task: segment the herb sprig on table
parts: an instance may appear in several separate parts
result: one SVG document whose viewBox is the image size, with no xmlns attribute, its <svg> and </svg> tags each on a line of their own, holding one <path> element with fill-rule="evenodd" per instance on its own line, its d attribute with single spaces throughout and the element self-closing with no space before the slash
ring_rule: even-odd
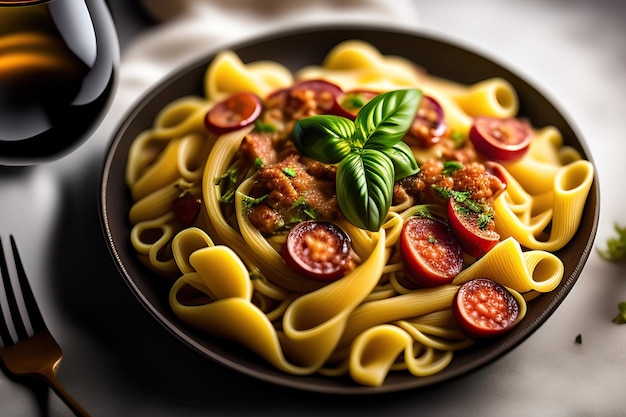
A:
<svg viewBox="0 0 626 417">
<path fill-rule="evenodd" d="M 606 260 L 613 261 L 618 261 L 626 258 L 626 228 L 616 224 L 614 227 L 618 237 L 614 237 L 607 239 L 606 249 L 599 249 L 600 256 Z"/>
<path fill-rule="evenodd" d="M 298 121 L 294 128 L 294 141 L 301 154 L 329 164 L 337 164 L 336 191 L 339 206 L 346 218 L 355 226 L 372 231 L 379 230 L 391 205 L 394 182 L 419 172 L 419 167 L 409 146 L 401 140 L 413 122 L 422 97 L 422 92 L 413 88 L 388 92 L 377 95 L 362 107 L 354 120 L 334 115 L 320 115 L 304 118 Z"/>
<path fill-rule="evenodd" d="M 626 257 L 626 228 L 616 224 L 614 226 L 617 236 L 609 238 L 604 249 L 598 249 L 599 255 L 604 259 L 613 262 L 623 261 Z M 613 322 L 617 324 L 626 324 L 626 301 L 618 303 L 618 307 L 619 313 L 613 318 Z"/>
</svg>

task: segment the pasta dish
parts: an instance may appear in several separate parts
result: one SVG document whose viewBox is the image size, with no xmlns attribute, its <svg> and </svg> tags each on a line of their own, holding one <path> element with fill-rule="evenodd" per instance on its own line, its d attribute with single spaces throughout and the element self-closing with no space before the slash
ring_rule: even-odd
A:
<svg viewBox="0 0 626 417">
<path fill-rule="evenodd" d="M 205 71 L 203 96 L 184 96 L 162 108 L 151 127 L 135 137 L 129 152 L 125 179 L 134 202 L 128 214 L 132 227 L 130 240 L 141 261 L 160 279 L 170 281 L 169 303 L 177 318 L 197 331 L 236 342 L 284 372 L 296 375 L 321 374 L 379 387 L 390 372 L 407 372 L 417 377 L 432 375 L 450 365 L 455 353 L 483 338 L 498 337 L 521 322 L 532 299 L 556 288 L 563 278 L 564 265 L 554 253 L 568 244 L 576 232 L 594 176 L 593 165 L 563 141 L 560 131 L 553 126 L 535 126 L 519 115 L 517 92 L 507 80 L 493 77 L 468 86 L 432 75 L 415 63 L 398 56 L 385 55 L 366 42 L 354 39 L 336 45 L 320 64 L 292 72 L 277 61 L 243 62 L 232 50 L 219 53 Z"/>
</svg>

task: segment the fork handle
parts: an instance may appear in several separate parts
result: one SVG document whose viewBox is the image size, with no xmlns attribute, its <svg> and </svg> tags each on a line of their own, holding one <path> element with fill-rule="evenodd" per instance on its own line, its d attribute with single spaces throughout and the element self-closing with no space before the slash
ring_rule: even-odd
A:
<svg viewBox="0 0 626 417">
<path fill-rule="evenodd" d="M 90 415 L 66 390 L 57 379 L 56 374 L 54 368 L 52 369 L 46 370 L 39 374 L 48 384 L 50 387 L 63 401 L 74 413 L 77 417 L 90 417 Z"/>
</svg>

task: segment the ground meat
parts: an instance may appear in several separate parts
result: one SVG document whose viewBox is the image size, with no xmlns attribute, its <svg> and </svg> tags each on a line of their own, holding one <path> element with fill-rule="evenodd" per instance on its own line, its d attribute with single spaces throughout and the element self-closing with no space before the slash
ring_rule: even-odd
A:
<svg viewBox="0 0 626 417">
<path fill-rule="evenodd" d="M 272 207 L 288 207 L 294 204 L 302 191 L 306 189 L 308 181 L 304 168 L 298 161 L 298 155 L 291 155 L 282 161 L 272 165 L 265 166 L 258 171 L 255 190 L 255 194 L 262 195 L 269 194 L 265 202 Z M 286 173 L 290 170 L 294 172 L 293 176 Z"/>
<path fill-rule="evenodd" d="M 408 193 L 406 188 L 400 183 L 396 183 L 394 186 L 393 191 L 393 203 L 396 204 L 400 204 L 408 200 L 410 197 L 409 193 Z"/>
<path fill-rule="evenodd" d="M 421 170 L 418 176 L 421 180 L 425 182 L 425 188 L 429 188 L 433 185 L 438 185 L 445 188 L 454 188 L 454 183 L 453 179 L 449 176 L 443 174 L 442 172 L 444 168 L 444 163 L 439 160 L 430 160 L 422 165 Z"/>
<path fill-rule="evenodd" d="M 443 172 L 444 164 L 441 160 L 431 159 L 422 164 L 420 172 L 416 175 L 407 178 L 395 184 L 393 198 L 393 204 L 400 204 L 412 196 L 418 201 L 424 203 L 441 202 L 441 198 L 437 192 L 433 190 L 433 185 L 452 190 L 461 191 L 471 191 L 471 198 L 475 200 L 490 203 L 496 198 L 505 187 L 498 177 L 488 172 L 484 165 L 478 162 L 473 162 L 462 164 L 462 168 L 448 174 Z"/>
<path fill-rule="evenodd" d="M 322 163 L 311 164 L 311 171 L 299 161 L 300 155 L 296 153 L 290 153 L 286 158 L 275 164 L 263 167 L 258 171 L 255 185 L 251 193 L 253 197 L 267 196 L 262 202 L 250 210 L 249 217 L 252 224 L 264 234 L 273 234 L 286 224 L 292 223 L 294 219 L 305 219 L 306 215 L 303 209 L 313 209 L 319 214 L 320 218 L 332 219 L 337 217 L 340 213 L 335 193 L 335 184 L 334 177 L 329 173 L 334 171 L 329 167 L 324 168 L 318 165 Z"/>
<path fill-rule="evenodd" d="M 455 171 L 452 175 L 454 183 L 454 189 L 461 191 L 472 191 L 472 199 L 479 201 L 483 200 L 488 201 L 498 194 L 504 189 L 504 185 L 498 177 L 489 173 L 483 164 L 475 162 L 469 164 L 465 164 L 462 169 Z"/>
<path fill-rule="evenodd" d="M 301 163 L 305 166 L 308 173 L 313 176 L 319 179 L 323 179 L 335 181 L 336 177 L 337 167 L 334 165 L 326 164 L 311 158 L 301 157 Z"/>
<path fill-rule="evenodd" d="M 327 113 L 334 106 L 334 97 L 329 91 L 315 91 L 311 89 L 297 87 L 289 90 L 284 96 L 284 106 L 282 106 L 292 119 L 298 119 L 314 115 Z"/>
<path fill-rule="evenodd" d="M 474 147 L 469 144 L 459 147 L 455 141 L 448 137 L 441 139 L 441 156 L 444 161 L 457 161 L 465 164 L 478 161 L 479 159 Z"/>
<path fill-rule="evenodd" d="M 259 157 L 263 163 L 263 167 L 258 171 L 256 184 L 251 193 L 252 198 L 268 195 L 261 203 L 250 209 L 249 218 L 252 224 L 263 233 L 272 234 L 295 219 L 308 215 L 303 209 L 313 209 L 321 219 L 336 219 L 340 214 L 335 191 L 336 167 L 308 158 L 302 157 L 290 139 L 294 124 L 298 119 L 309 116 L 327 113 L 334 104 L 334 98 L 330 92 L 297 87 L 278 91 L 270 95 L 265 102 L 261 122 L 275 128 L 275 132 L 254 132 L 246 136 L 239 151 L 240 157 L 251 167 Z"/>
<path fill-rule="evenodd" d="M 306 193 L 306 203 L 311 207 L 315 209 L 321 218 L 328 219 L 334 219 L 338 218 L 340 211 L 335 193 L 335 181 L 329 181 L 317 180 L 313 185 Z"/>
<path fill-rule="evenodd" d="M 254 227 L 258 229 L 261 233 L 268 234 L 274 234 L 284 226 L 284 220 L 278 211 L 264 204 L 260 204 L 251 209 L 248 215 L 249 220 Z"/>
<path fill-rule="evenodd" d="M 305 117 L 321 114 L 327 114 L 333 107 L 335 103 L 334 98 L 331 92 L 322 90 L 315 90 L 298 85 L 293 88 L 290 88 L 278 91 L 268 97 L 265 103 L 265 110 L 264 121 L 274 121 L 281 126 L 281 130 L 289 132 L 295 121 Z"/>
<path fill-rule="evenodd" d="M 273 141 L 271 136 L 263 133 L 253 131 L 243 138 L 239 151 L 241 158 L 245 160 L 248 165 L 254 165 L 258 157 L 265 165 L 276 163 L 276 150 L 275 152 Z"/>
<path fill-rule="evenodd" d="M 310 116 L 317 114 L 325 113 L 332 107 L 334 98 L 330 92 L 322 92 L 319 94 L 312 90 L 296 88 L 291 90 L 288 102 L 288 106 L 294 110 L 293 114 L 294 118 L 300 118 Z"/>
</svg>

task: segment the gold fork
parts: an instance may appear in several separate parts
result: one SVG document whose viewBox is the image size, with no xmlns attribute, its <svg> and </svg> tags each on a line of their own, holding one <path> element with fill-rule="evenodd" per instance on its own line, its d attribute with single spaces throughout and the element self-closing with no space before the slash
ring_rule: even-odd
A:
<svg viewBox="0 0 626 417">
<path fill-rule="evenodd" d="M 77 416 L 90 416 L 87 412 L 74 400 L 58 381 L 56 375 L 56 370 L 62 360 L 62 350 L 49 331 L 40 312 L 30 286 L 13 236 L 11 234 L 10 241 L 14 264 L 21 294 L 26 313 L 23 318 L 18 305 L 18 296 L 14 290 L 9 271 L 9 264 L 0 240 L 0 267 L 8 309 L 4 309 L 10 317 L 17 339 L 13 338 L 9 329 L 8 321 L 0 307 L 0 335 L 2 343 L 0 350 L 0 359 L 8 372 L 16 376 L 42 378 L 59 396 Z"/>
</svg>

